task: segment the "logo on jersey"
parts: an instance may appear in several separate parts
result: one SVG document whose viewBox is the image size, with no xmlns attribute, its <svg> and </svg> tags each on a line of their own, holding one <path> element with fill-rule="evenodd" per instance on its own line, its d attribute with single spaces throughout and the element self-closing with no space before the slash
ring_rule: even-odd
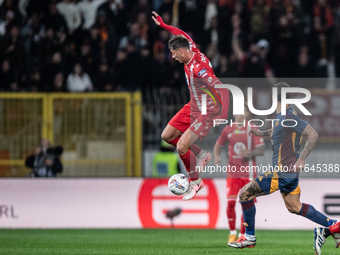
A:
<svg viewBox="0 0 340 255">
<path fill-rule="evenodd" d="M 236 134 L 245 134 L 246 132 L 247 131 L 241 130 L 236 129 L 233 133 Z"/>
<path fill-rule="evenodd" d="M 201 76 L 207 72 L 207 69 L 202 69 L 198 74 L 198 76 Z M 208 74 L 207 73 L 207 75 L 208 75 Z"/>
<path fill-rule="evenodd" d="M 210 88 L 214 94 L 213 96 L 213 94 L 211 92 L 206 89 L 202 88 L 198 88 L 200 89 L 207 93 L 213 100 L 215 104 L 216 107 L 217 105 L 217 103 L 215 98 L 216 97 L 219 101 L 221 106 L 222 106 L 222 103 L 220 97 L 217 92 L 213 87 L 210 87 Z M 205 106 L 205 112 L 206 110 L 206 95 L 203 94 L 202 97 L 202 101 L 203 103 L 203 100 L 205 100 L 205 104 L 202 103 L 202 105 L 203 106 Z M 216 96 L 214 98 L 214 95 Z M 202 108 L 203 110 L 203 107 Z"/>
<path fill-rule="evenodd" d="M 241 155 L 241 150 L 245 150 L 246 148 L 245 144 L 241 142 L 236 142 L 238 143 L 235 143 L 233 148 L 235 153 L 239 155 L 240 153 Z"/>
</svg>

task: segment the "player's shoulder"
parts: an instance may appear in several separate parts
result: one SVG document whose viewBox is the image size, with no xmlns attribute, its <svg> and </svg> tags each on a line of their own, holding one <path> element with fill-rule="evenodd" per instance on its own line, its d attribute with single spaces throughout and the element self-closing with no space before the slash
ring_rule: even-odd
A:
<svg viewBox="0 0 340 255">
<path fill-rule="evenodd" d="M 298 116 L 298 114 L 296 110 L 290 105 L 288 105 L 286 110 L 289 115 Z"/>
<path fill-rule="evenodd" d="M 194 62 L 194 66 L 193 71 L 199 78 L 206 78 L 209 76 L 210 78 L 213 74 L 213 72 L 212 67 L 209 61 L 205 56 L 204 54 L 197 54 L 196 52 L 195 56 L 193 64 Z"/>
</svg>

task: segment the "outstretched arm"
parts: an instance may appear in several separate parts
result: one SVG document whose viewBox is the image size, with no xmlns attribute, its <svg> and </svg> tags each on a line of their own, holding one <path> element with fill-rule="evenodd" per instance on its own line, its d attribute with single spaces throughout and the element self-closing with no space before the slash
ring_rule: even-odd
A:
<svg viewBox="0 0 340 255">
<path fill-rule="evenodd" d="M 306 160 L 304 159 L 306 159 L 313 148 L 315 144 L 318 137 L 318 133 L 309 125 L 307 125 L 307 126 L 303 132 L 302 134 L 305 135 L 307 135 L 307 139 L 304 150 L 303 151 L 300 157 L 300 159 Z"/>
<path fill-rule="evenodd" d="M 272 132 L 272 129 L 267 130 L 263 131 L 259 131 L 258 129 L 251 129 L 249 132 L 249 134 L 254 134 L 254 135 L 262 137 L 267 136 L 271 136 Z"/>
<path fill-rule="evenodd" d="M 175 35 L 181 35 L 185 36 L 188 40 L 192 42 L 193 41 L 191 37 L 186 33 L 180 29 L 177 28 L 169 25 L 165 24 L 160 16 L 154 11 L 152 12 L 153 14 L 152 19 L 154 20 L 155 24 L 167 30 L 171 33 Z"/>
</svg>

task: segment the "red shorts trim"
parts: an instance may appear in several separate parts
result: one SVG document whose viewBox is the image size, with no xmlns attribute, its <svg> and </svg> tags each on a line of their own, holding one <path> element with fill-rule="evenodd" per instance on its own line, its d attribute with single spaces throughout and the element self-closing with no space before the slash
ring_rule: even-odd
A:
<svg viewBox="0 0 340 255">
<path fill-rule="evenodd" d="M 243 186 L 250 182 L 250 180 L 245 178 L 227 178 L 227 186 L 226 184 L 227 192 L 227 197 L 237 197 L 238 192 L 240 191 Z"/>
</svg>

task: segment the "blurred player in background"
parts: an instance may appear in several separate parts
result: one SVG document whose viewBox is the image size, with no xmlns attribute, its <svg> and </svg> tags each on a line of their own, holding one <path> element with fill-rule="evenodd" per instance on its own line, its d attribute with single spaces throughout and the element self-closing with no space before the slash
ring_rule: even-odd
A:
<svg viewBox="0 0 340 255">
<path fill-rule="evenodd" d="M 280 189 L 282 197 L 289 212 L 303 216 L 314 222 L 326 227 L 330 226 L 337 221 L 330 219 L 316 209 L 311 205 L 300 202 L 299 171 L 303 171 L 305 164 L 305 160 L 315 145 L 318 135 L 316 131 L 307 123 L 299 118 L 296 111 L 289 105 L 286 106 L 286 115 L 281 115 L 281 88 L 290 86 L 281 82 L 275 85 L 278 90 L 278 95 L 277 114 L 273 123 L 273 128 L 262 132 L 256 129 L 251 129 L 250 133 L 260 137 L 267 136 L 271 136 L 273 155 L 273 168 L 272 170 L 260 175 L 254 180 L 250 182 L 241 189 L 239 196 L 243 211 L 244 220 L 246 228 L 246 233 L 240 237 L 237 241 L 229 243 L 229 247 L 238 248 L 253 247 L 256 245 L 255 228 L 255 215 L 256 211 L 254 202 L 254 198 L 260 196 L 270 194 Z M 302 135 L 307 135 L 307 140 L 304 149 L 300 155 L 300 147 L 302 139 Z M 321 251 L 321 242 L 314 242 L 314 248 L 316 252 Z"/>
<path fill-rule="evenodd" d="M 320 249 L 316 250 L 316 254 L 319 255 L 321 254 L 321 246 L 326 242 L 326 238 L 327 238 L 332 235 L 335 241 L 335 247 L 338 248 L 340 247 L 340 222 L 338 222 L 330 226 L 325 228 L 319 227 L 315 228 L 314 231 L 314 243 L 320 243 Z"/>
<path fill-rule="evenodd" d="M 201 53 L 189 35 L 183 31 L 179 29 L 165 24 L 160 16 L 155 12 L 153 12 L 154 16 L 152 17 L 156 25 L 167 30 L 176 36 L 169 40 L 168 45 L 174 59 L 184 64 L 185 74 L 189 89 L 191 100 L 173 117 L 165 128 L 162 134 L 162 139 L 176 147 L 180 157 L 181 158 L 190 177 L 190 185 L 188 190 L 182 200 L 189 200 L 195 197 L 197 192 L 205 186 L 196 169 L 197 161 L 199 166 L 203 167 L 209 162 L 212 157 L 210 153 L 203 150 L 194 144 L 198 139 L 202 140 L 208 133 L 213 124 L 213 119 L 218 118 L 223 119 L 227 119 L 229 106 L 229 92 L 227 89 L 214 89 L 215 85 L 221 83 L 215 75 L 210 62 L 203 53 Z M 208 91 L 211 96 L 212 92 L 219 100 L 213 99 L 209 97 L 206 101 L 207 114 L 202 116 L 202 95 L 206 95 Z M 217 100 L 220 104 L 215 104 Z M 218 96 L 216 90 L 219 92 Z"/>
<path fill-rule="evenodd" d="M 255 156 L 262 156 L 264 153 L 264 142 L 262 137 L 259 137 L 252 134 L 249 134 L 250 128 L 247 121 L 250 116 L 249 109 L 245 103 L 244 115 L 234 115 L 235 121 L 236 124 L 226 126 L 223 130 L 214 147 L 214 151 L 215 165 L 220 164 L 221 162 L 220 156 L 222 148 L 226 143 L 229 143 L 228 150 L 228 162 L 230 167 L 236 167 L 236 171 L 228 171 L 227 180 L 227 215 L 230 232 L 228 243 L 236 241 L 237 237 L 237 233 L 235 225 L 236 219 L 235 207 L 237 195 L 241 188 L 255 178 L 256 178 L 256 170 L 254 170 L 256 166 Z M 241 226 L 239 236 L 244 235 L 245 233 L 245 228 L 243 224 L 243 214 L 241 220 Z"/>
</svg>

